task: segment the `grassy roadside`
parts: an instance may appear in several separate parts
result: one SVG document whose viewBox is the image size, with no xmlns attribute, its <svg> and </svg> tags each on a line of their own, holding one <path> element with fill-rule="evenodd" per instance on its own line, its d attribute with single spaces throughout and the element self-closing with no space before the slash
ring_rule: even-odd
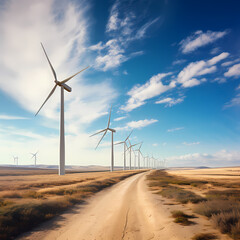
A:
<svg viewBox="0 0 240 240">
<path fill-rule="evenodd" d="M 170 175 L 164 171 L 157 170 L 148 175 L 149 185 L 152 190 L 156 190 L 158 194 L 162 195 L 164 197 L 168 198 L 173 199 L 178 202 L 184 204 L 190 202 L 194 204 L 193 211 L 201 215 L 208 217 L 214 227 L 218 228 L 222 233 L 227 234 L 232 238 L 236 240 L 240 240 L 240 189 L 236 189 L 239 185 L 240 181 L 231 188 L 229 184 L 227 183 L 222 184 L 216 181 L 209 181 L 193 180 L 193 179 Z M 227 190 L 216 190 L 206 191 L 205 196 L 203 197 L 196 194 L 192 191 L 186 190 L 180 187 L 188 185 L 192 188 L 189 189 L 203 189 L 209 183 L 214 186 L 223 187 L 227 187 Z M 180 216 L 177 222 L 182 221 L 187 224 L 186 217 Z M 194 239 L 204 239 L 204 238 L 199 235 L 199 238 Z M 205 239 L 212 239 L 206 237 Z"/>
<path fill-rule="evenodd" d="M 100 181 L 89 181 L 89 183 L 84 185 L 71 184 L 67 185 L 65 184 L 63 188 L 51 188 L 44 191 L 34 190 L 16 191 L 8 193 L 5 193 L 5 197 L 0 198 L 0 240 L 13 239 L 21 233 L 28 231 L 35 227 L 39 224 L 58 215 L 75 204 L 82 203 L 87 198 L 103 189 L 113 185 L 129 177 L 141 172 L 132 171 L 130 172 L 121 172 L 113 177 L 109 177 L 106 173 L 106 178 Z"/>
</svg>

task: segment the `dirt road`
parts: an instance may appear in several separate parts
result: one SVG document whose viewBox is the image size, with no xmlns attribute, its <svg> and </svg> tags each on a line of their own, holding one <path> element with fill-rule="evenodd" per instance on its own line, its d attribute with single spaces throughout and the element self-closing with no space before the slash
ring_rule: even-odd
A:
<svg viewBox="0 0 240 240">
<path fill-rule="evenodd" d="M 185 227 L 174 223 L 170 213 L 172 207 L 177 209 L 177 206 L 164 205 L 164 201 L 159 195 L 153 194 L 147 189 L 145 178 L 147 173 L 142 173 L 124 180 L 116 185 L 97 194 L 89 200 L 87 204 L 76 207 L 73 212 L 69 212 L 62 215 L 55 221 L 45 224 L 40 228 L 19 239 L 44 240 L 109 240 L 128 239 L 145 240 L 149 239 L 176 240 L 190 239 L 196 233 L 209 230 L 209 223 L 199 219 L 197 224 L 193 226 L 189 226 Z"/>
</svg>

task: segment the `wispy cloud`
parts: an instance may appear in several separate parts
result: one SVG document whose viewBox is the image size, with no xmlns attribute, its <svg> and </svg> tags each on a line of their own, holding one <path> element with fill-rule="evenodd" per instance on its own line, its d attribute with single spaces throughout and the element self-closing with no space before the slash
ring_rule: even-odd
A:
<svg viewBox="0 0 240 240">
<path fill-rule="evenodd" d="M 220 54 L 207 61 L 201 60 L 202 61 L 193 62 L 187 65 L 178 75 L 178 82 L 181 83 L 184 88 L 192 87 L 200 84 L 206 80 L 204 79 L 197 79 L 197 77 L 198 77 L 215 72 L 216 72 L 217 68 L 215 65 L 220 61 L 228 57 L 230 53 L 224 52 Z"/>
<path fill-rule="evenodd" d="M 209 44 L 212 43 L 226 35 L 228 33 L 226 30 L 221 32 L 221 31 L 218 32 L 208 31 L 204 33 L 204 32 L 200 30 L 198 31 L 197 31 L 185 39 L 184 39 L 179 43 L 180 47 L 180 49 L 184 54 L 192 52 L 201 47 Z"/>
<path fill-rule="evenodd" d="M 158 122 L 158 120 L 154 119 L 145 119 L 143 120 L 134 121 L 128 122 L 124 127 L 120 127 L 114 128 L 118 131 L 125 130 L 135 129 L 139 129 L 145 127 L 154 123 Z"/>
<path fill-rule="evenodd" d="M 144 54 L 144 51 L 129 52 L 128 50 L 129 44 L 135 41 L 140 40 L 146 37 L 148 29 L 154 24 L 158 22 L 160 18 L 158 17 L 152 20 L 146 20 L 139 28 L 139 17 L 136 17 L 135 12 L 136 8 L 130 5 L 133 3 L 129 2 L 116 0 L 111 9 L 110 14 L 106 28 L 106 32 L 108 39 L 106 43 L 100 42 L 88 48 L 93 51 L 97 51 L 97 54 L 94 67 L 101 71 L 107 71 L 119 67 L 123 63 L 134 57 Z"/>
<path fill-rule="evenodd" d="M 176 99 L 168 97 L 169 98 L 166 98 L 159 100 L 154 103 L 159 104 L 165 104 L 165 107 L 171 107 L 184 101 L 184 97 L 176 98 Z"/>
<path fill-rule="evenodd" d="M 230 108 L 228 107 L 240 106 L 240 93 L 238 93 L 238 94 L 223 106 L 223 109 Z"/>
<path fill-rule="evenodd" d="M 167 86 L 162 83 L 162 79 L 167 76 L 172 74 L 170 73 L 161 73 L 149 78 L 151 79 L 144 84 L 142 85 L 137 85 L 135 86 L 127 93 L 130 97 L 125 106 L 121 106 L 121 109 L 128 112 L 145 104 L 145 101 L 154 97 L 155 97 L 168 90 L 175 87 L 175 81 L 171 81 Z"/>
<path fill-rule="evenodd" d="M 188 60 L 184 59 L 181 59 L 173 61 L 172 65 L 179 65 L 184 63 Z"/>
<path fill-rule="evenodd" d="M 187 146 L 198 145 L 201 143 L 199 142 L 183 142 L 182 144 Z"/>
<path fill-rule="evenodd" d="M 30 118 L 18 116 L 4 115 L 0 115 L 0 119 L 3 120 L 25 120 Z"/>
<path fill-rule="evenodd" d="M 122 116 L 124 117 L 119 117 L 114 119 L 114 121 L 120 121 L 127 118 L 127 116 Z"/>
<path fill-rule="evenodd" d="M 228 69 L 229 70 L 225 73 L 224 74 L 225 77 L 235 77 L 240 76 L 240 63 L 238 64 L 236 64 Z"/>
<path fill-rule="evenodd" d="M 178 127 L 176 128 L 168 129 L 167 132 L 173 132 L 177 131 L 182 130 L 185 128 L 183 127 Z"/>
<path fill-rule="evenodd" d="M 225 62 L 220 65 L 223 66 L 225 66 L 223 67 L 233 65 L 235 63 L 240 62 L 240 58 L 237 58 L 237 59 L 230 61 Z"/>
</svg>

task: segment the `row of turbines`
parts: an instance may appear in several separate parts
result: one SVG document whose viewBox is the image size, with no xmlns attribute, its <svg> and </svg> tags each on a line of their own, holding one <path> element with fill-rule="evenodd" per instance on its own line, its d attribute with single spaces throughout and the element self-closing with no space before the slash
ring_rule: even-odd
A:
<svg viewBox="0 0 240 240">
<path fill-rule="evenodd" d="M 71 76 L 61 81 L 58 81 L 57 75 L 52 65 L 45 49 L 42 43 L 41 44 L 42 48 L 45 55 L 50 66 L 51 70 L 53 74 L 55 84 L 53 88 L 35 115 L 36 117 L 45 104 L 53 94 L 58 86 L 61 88 L 60 103 L 60 148 L 59 171 L 59 175 L 65 175 L 65 141 L 64 118 L 64 90 L 70 92 L 72 91 L 71 87 L 65 84 L 70 80 L 77 75 L 85 70 L 89 67 L 83 69 Z M 147 157 L 143 157 L 140 149 L 143 143 L 131 144 L 129 139 L 131 132 L 124 141 L 115 144 L 124 144 L 124 170 L 126 170 L 126 153 L 129 152 L 129 169 L 132 169 L 132 161 L 131 163 L 132 151 L 135 155 L 136 151 L 138 155 L 138 165 L 140 169 L 140 154 L 144 160 L 144 167 L 153 168 L 157 168 L 162 166 L 158 160 L 152 157 L 151 158 Z M 95 133 L 90 136 L 94 136 L 103 133 L 103 134 L 96 147 L 97 148 L 108 131 L 111 132 L 111 166 L 110 171 L 114 170 L 114 134 L 117 130 L 110 128 L 111 110 L 110 111 L 109 117 L 108 121 L 107 128 L 106 128 Z M 132 148 L 138 145 L 141 146 L 137 149 L 133 150 Z M 135 166 L 136 168 L 136 163 Z"/>
<path fill-rule="evenodd" d="M 37 157 L 38 151 L 35 153 L 29 153 L 32 155 L 31 159 L 34 159 L 34 164 L 36 167 L 37 163 Z M 18 160 L 19 160 L 18 156 L 13 156 L 14 165 L 18 165 Z"/>
<path fill-rule="evenodd" d="M 97 149 L 103 139 L 108 131 L 112 132 L 111 133 L 111 164 L 110 171 L 114 171 L 114 145 L 124 144 L 123 145 L 123 170 L 127 170 L 126 162 L 127 156 L 127 151 L 129 154 L 129 170 L 135 169 L 148 168 L 153 168 L 157 169 L 160 168 L 164 168 L 166 164 L 166 161 L 160 161 L 152 156 L 152 157 L 147 156 L 143 156 L 141 149 L 143 142 L 138 143 L 134 144 L 131 144 L 130 139 L 129 139 L 132 133 L 132 130 L 125 140 L 115 143 L 114 142 L 113 134 L 117 131 L 114 129 L 110 128 L 111 117 L 111 113 L 112 107 L 110 110 L 108 122 L 106 128 L 95 133 L 90 136 L 90 137 L 103 133 L 103 134 L 98 143 L 95 149 Z M 132 165 L 132 152 L 134 155 L 134 168 Z M 137 144 L 140 147 L 136 148 Z M 142 163 L 141 165 L 141 161 L 142 159 Z"/>
</svg>

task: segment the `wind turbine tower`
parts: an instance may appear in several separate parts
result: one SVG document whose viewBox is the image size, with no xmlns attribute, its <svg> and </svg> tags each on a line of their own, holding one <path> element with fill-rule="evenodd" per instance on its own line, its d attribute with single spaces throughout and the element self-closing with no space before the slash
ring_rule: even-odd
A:
<svg viewBox="0 0 240 240">
<path fill-rule="evenodd" d="M 36 168 L 36 164 L 37 156 L 38 151 L 35 153 L 29 153 L 32 155 L 31 159 L 34 158 L 34 163 Z"/>
<path fill-rule="evenodd" d="M 52 95 L 58 86 L 61 88 L 61 101 L 60 120 L 60 154 L 59 171 L 59 175 L 65 175 L 65 140 L 64 121 L 64 90 L 70 92 L 73 90 L 65 83 L 67 82 L 75 76 L 81 72 L 88 68 L 88 67 L 83 69 L 75 74 L 61 81 L 59 81 L 58 82 L 56 73 L 50 61 L 42 43 L 41 44 L 42 48 L 49 64 L 53 74 L 54 78 L 55 85 L 42 105 L 35 115 L 36 116 L 37 115 L 44 105 Z"/>
<path fill-rule="evenodd" d="M 142 156 L 141 150 L 140 150 L 142 146 L 143 142 L 141 142 L 139 148 L 135 150 L 138 152 L 138 169 L 140 169 L 140 153 Z"/>
<path fill-rule="evenodd" d="M 129 145 L 128 149 L 130 154 L 129 165 L 129 170 L 131 170 L 131 159 L 132 151 L 132 147 L 133 147 L 139 144 L 140 143 L 132 145 L 131 144 L 131 143 L 129 139 L 128 138 L 129 144 Z"/>
<path fill-rule="evenodd" d="M 112 108 L 110 110 L 109 118 L 107 126 L 107 128 L 100 131 L 90 136 L 91 137 L 100 133 L 104 132 L 104 134 L 102 136 L 95 149 L 97 149 L 97 148 L 104 137 L 106 135 L 107 131 L 110 131 L 112 136 L 111 141 L 112 139 L 111 144 L 111 165 L 110 170 L 111 172 L 114 171 L 114 149 L 113 134 L 114 132 L 115 134 L 116 130 L 111 128 L 110 127 L 111 112 Z"/>
<path fill-rule="evenodd" d="M 126 168 L 126 154 L 128 146 L 127 145 L 127 141 L 132 133 L 132 130 L 130 133 L 124 141 L 116 143 L 113 145 L 124 144 L 124 154 L 123 152 L 124 156 L 124 164 L 123 169 L 125 172 Z"/>
</svg>

